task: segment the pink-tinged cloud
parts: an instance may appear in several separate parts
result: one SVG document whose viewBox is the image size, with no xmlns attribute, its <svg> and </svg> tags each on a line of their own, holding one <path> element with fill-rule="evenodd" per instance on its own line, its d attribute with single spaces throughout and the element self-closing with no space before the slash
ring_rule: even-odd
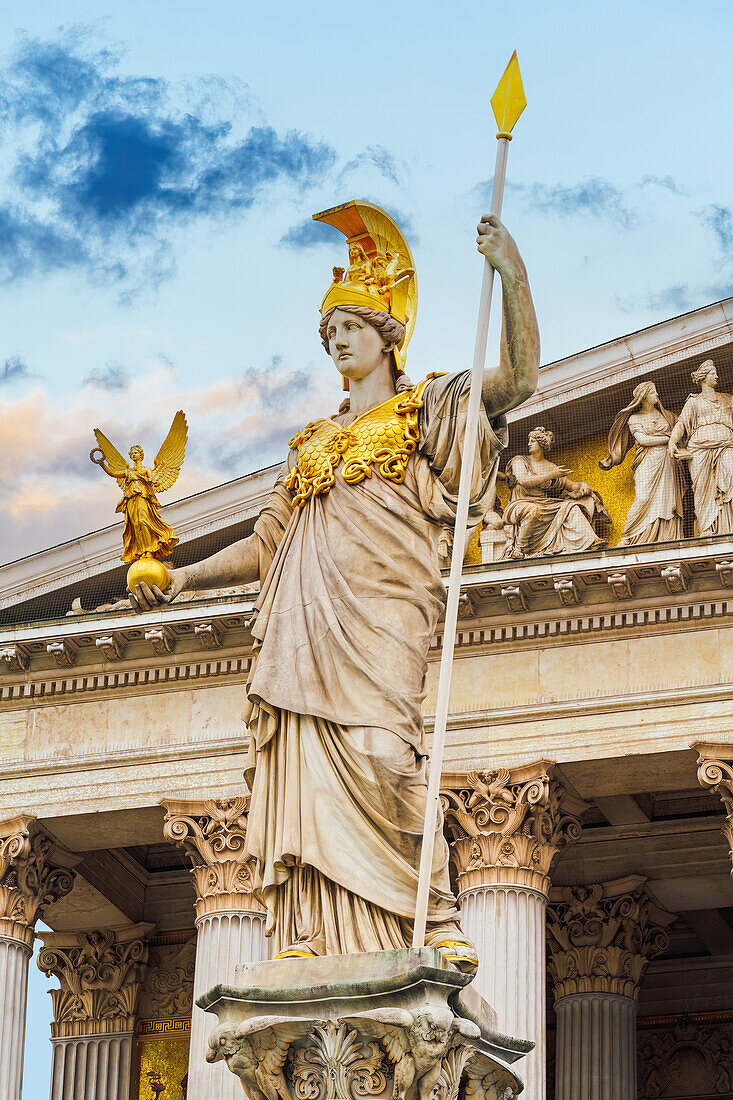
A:
<svg viewBox="0 0 733 1100">
<path fill-rule="evenodd" d="M 0 562 L 10 561 L 116 522 L 115 508 L 120 495 L 117 485 L 88 459 L 94 445 L 93 428 L 99 427 L 125 456 L 132 443 L 141 443 L 151 464 L 178 408 L 185 410 L 189 425 L 187 456 L 175 487 L 161 498 L 167 504 L 285 458 L 288 437 L 305 422 L 334 411 L 340 400 L 340 387 L 326 366 L 293 370 L 274 360 L 270 369 L 196 388 L 180 387 L 172 370 L 162 366 L 144 377 L 132 378 L 123 392 L 86 387 L 61 402 L 52 401 L 40 385 L 15 402 L 0 403 Z"/>
</svg>

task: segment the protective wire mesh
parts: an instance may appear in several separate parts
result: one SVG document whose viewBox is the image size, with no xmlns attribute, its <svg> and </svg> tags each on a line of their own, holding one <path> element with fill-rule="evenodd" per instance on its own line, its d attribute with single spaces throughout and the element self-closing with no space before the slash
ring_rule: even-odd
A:
<svg viewBox="0 0 733 1100">
<path fill-rule="evenodd" d="M 654 470 L 666 463 L 666 447 L 634 447 L 632 435 L 625 437 L 630 449 L 623 456 L 624 440 L 616 449 L 617 462 L 605 469 L 599 464 L 609 456 L 609 434 L 617 421 L 617 437 L 624 436 L 624 425 L 645 430 L 668 433 L 691 393 L 699 394 L 699 385 L 693 382 L 690 374 L 707 356 L 682 352 L 672 363 L 654 363 L 619 382 L 581 385 L 558 402 L 542 401 L 543 380 L 541 372 L 539 391 L 541 411 L 524 412 L 522 406 L 509 415 L 508 447 L 501 457 L 496 510 L 484 523 L 484 531 L 495 528 L 492 547 L 488 552 L 477 530 L 470 541 L 465 559 L 468 566 L 491 560 L 498 564 L 513 557 L 542 557 L 549 553 L 592 552 L 623 543 L 628 514 L 640 490 L 652 496 L 656 511 L 679 514 L 679 525 L 661 525 L 644 539 L 644 525 L 632 532 L 637 544 L 696 535 L 694 499 L 687 460 L 675 463 L 678 474 L 654 477 Z M 112 559 L 95 576 L 85 577 L 79 569 L 59 582 L 43 577 L 42 554 L 27 560 L 28 588 L 0 592 L 0 626 L 62 618 L 73 612 L 89 612 L 124 599 L 127 566 Z M 233 522 L 223 520 L 197 528 L 191 525 L 169 560 L 175 568 L 199 560 L 252 533 L 255 518 Z M 719 377 L 718 392 L 733 390 L 733 348 L 725 348 L 713 354 Z M 563 469 L 540 486 L 521 486 L 518 476 L 549 469 L 536 461 L 552 463 Z M 520 529 L 528 513 L 538 514 L 544 535 L 529 539 Z M 640 408 L 642 384 L 653 383 L 659 400 L 649 414 Z M 528 437 L 538 427 L 546 430 L 539 435 L 544 448 L 531 459 L 528 455 Z M 121 525 L 108 536 L 121 547 Z M 162 512 L 175 527 L 175 506 Z M 6 565 L 0 573 L 0 586 L 10 570 Z M 620 425 L 616 418 L 623 408 L 628 410 Z M 253 591 L 240 587 L 220 593 Z M 272 467 L 271 480 L 275 480 L 278 467 Z M 527 408 L 536 409 L 536 399 Z"/>
</svg>

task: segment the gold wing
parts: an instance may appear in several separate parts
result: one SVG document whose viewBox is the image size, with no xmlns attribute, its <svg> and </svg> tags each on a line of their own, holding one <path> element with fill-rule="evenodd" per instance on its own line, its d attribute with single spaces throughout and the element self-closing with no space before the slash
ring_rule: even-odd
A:
<svg viewBox="0 0 733 1100">
<path fill-rule="evenodd" d="M 105 472 L 116 478 L 122 477 L 128 469 L 128 463 L 125 459 L 107 437 L 98 429 L 94 429 L 94 433 L 98 446 L 102 453 L 105 463 L 108 468 Z"/>
<path fill-rule="evenodd" d="M 171 487 L 177 480 L 184 457 L 188 431 L 186 419 L 183 411 L 178 411 L 175 415 L 167 436 L 156 456 L 153 474 L 156 490 L 163 491 Z"/>
</svg>

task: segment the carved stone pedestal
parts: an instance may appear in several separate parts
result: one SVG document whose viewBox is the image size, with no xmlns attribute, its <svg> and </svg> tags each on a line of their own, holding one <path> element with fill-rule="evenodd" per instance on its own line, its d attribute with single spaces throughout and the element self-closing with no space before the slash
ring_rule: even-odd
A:
<svg viewBox="0 0 733 1100">
<path fill-rule="evenodd" d="M 217 985 L 198 1001 L 201 1008 L 217 1015 L 220 1023 L 209 1039 L 209 1061 L 225 1060 L 229 1069 L 241 1079 L 248 1100 L 285 1100 L 357 1100 L 364 1097 L 427 1100 L 434 1095 L 444 1100 L 455 1100 L 462 1085 L 464 1100 L 514 1100 L 523 1086 L 512 1064 L 533 1046 L 529 1042 L 505 1037 L 494 1030 L 495 1014 L 479 996 L 465 986 L 471 979 L 448 965 L 436 949 L 426 948 L 261 963 L 237 967 L 237 986 Z"/>
</svg>

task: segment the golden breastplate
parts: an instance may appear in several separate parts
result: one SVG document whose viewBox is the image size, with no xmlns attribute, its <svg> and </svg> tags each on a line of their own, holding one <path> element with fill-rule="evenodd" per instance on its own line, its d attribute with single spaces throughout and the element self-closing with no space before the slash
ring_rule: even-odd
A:
<svg viewBox="0 0 733 1100">
<path fill-rule="evenodd" d="M 419 441 L 418 412 L 423 403 L 421 394 L 425 386 L 435 375 L 431 375 L 413 389 L 398 394 L 360 416 L 347 428 L 330 419 L 323 419 L 309 424 L 290 440 L 290 447 L 298 451 L 297 461 L 284 484 L 293 494 L 293 506 L 302 507 L 310 497 L 328 492 L 334 484 L 337 475 L 352 486 L 372 476 L 375 468 L 382 477 L 399 483 L 403 482 L 410 456 L 416 449 Z"/>
</svg>

